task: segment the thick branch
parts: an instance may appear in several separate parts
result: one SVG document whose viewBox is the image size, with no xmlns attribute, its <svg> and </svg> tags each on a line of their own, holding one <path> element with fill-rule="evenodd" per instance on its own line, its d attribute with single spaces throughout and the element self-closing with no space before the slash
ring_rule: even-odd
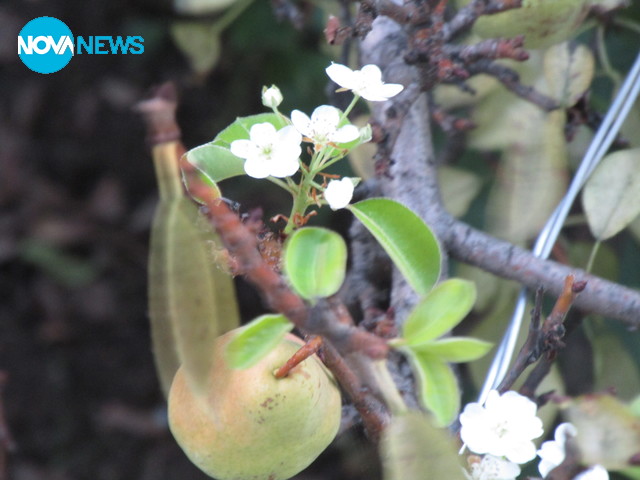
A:
<svg viewBox="0 0 640 480">
<path fill-rule="evenodd" d="M 401 201 L 418 213 L 434 231 L 442 244 L 451 256 L 499 276 L 517 281 L 521 284 L 533 289 L 542 284 L 549 293 L 558 296 L 562 293 L 565 278 L 569 275 L 574 275 L 577 282 L 587 282 L 586 290 L 576 299 L 575 307 L 581 310 L 621 320 L 634 328 L 640 327 L 640 292 L 589 274 L 579 269 L 535 257 L 531 252 L 477 230 L 449 215 L 444 209 L 439 193 L 436 164 L 431 141 L 428 109 L 425 102 L 419 101 L 420 106 L 415 105 L 409 114 L 403 117 L 399 136 L 392 149 L 382 148 L 383 155 L 389 156 L 379 160 L 389 168 L 379 176 L 387 196 Z M 394 76 L 409 78 L 413 75 L 409 72 L 401 73 L 397 57 L 385 55 L 385 51 L 394 51 L 388 46 L 378 49 L 378 43 L 402 42 L 402 34 L 398 25 L 389 20 L 376 22 L 376 28 L 382 29 L 362 43 L 362 58 L 367 63 L 376 63 L 385 71 L 392 71 Z M 387 112 L 394 109 L 393 99 L 384 105 L 376 106 L 373 112 L 373 117 L 384 133 L 388 120 Z M 389 128 L 392 132 L 398 129 L 394 120 Z M 404 65 L 405 70 L 410 71 L 412 67 Z"/>
</svg>

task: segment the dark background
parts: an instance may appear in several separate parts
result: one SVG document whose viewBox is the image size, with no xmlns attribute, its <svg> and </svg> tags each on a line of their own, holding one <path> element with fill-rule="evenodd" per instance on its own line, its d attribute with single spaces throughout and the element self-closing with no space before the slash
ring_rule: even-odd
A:
<svg viewBox="0 0 640 480">
<path fill-rule="evenodd" d="M 131 109 L 152 87 L 170 79 L 176 84 L 180 98 L 179 120 L 188 148 L 208 141 L 237 116 L 261 112 L 260 93 L 261 85 L 279 84 L 286 96 L 284 111 L 295 106 L 307 111 L 324 100 L 324 70 L 330 59 L 319 52 L 322 24 L 315 14 L 305 17 L 305 30 L 295 30 L 288 21 L 277 21 L 267 1 L 257 0 L 222 34 L 220 59 L 210 75 L 195 74 L 169 34 L 172 23 L 181 19 L 168 4 L 152 1 L 103 1 L 33 0 L 0 4 L 0 375 L 4 385 L 1 394 L 4 408 L 0 436 L 10 432 L 12 452 L 1 457 L 0 478 L 16 480 L 147 480 L 208 478 L 188 462 L 167 431 L 165 405 L 156 380 L 150 347 L 146 300 L 146 272 L 149 228 L 156 200 L 155 180 L 141 121 Z M 143 55 L 77 55 L 62 71 L 48 75 L 36 74 L 23 65 L 16 54 L 16 36 L 27 21 L 39 16 L 53 16 L 65 22 L 75 35 L 142 35 L 146 41 Z M 357 436 L 346 435 L 300 478 L 371 478 L 377 476 L 359 454 L 367 447 Z M 245 209 L 279 196 L 243 183 L 232 186 Z"/>
</svg>

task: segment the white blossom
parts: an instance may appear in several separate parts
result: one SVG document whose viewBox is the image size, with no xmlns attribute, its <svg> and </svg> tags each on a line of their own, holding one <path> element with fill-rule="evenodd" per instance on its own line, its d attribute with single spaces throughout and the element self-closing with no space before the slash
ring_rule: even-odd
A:
<svg viewBox="0 0 640 480">
<path fill-rule="evenodd" d="M 354 190 L 354 184 L 351 178 L 346 177 L 339 180 L 331 180 L 324 192 L 324 197 L 332 210 L 337 210 L 345 207 L 348 205 L 352 198 Z"/>
<path fill-rule="evenodd" d="M 340 112 L 337 108 L 327 105 L 323 105 L 316 108 L 313 112 L 310 119 L 306 114 L 298 110 L 291 111 L 291 120 L 294 127 L 304 136 L 312 140 L 315 145 L 325 145 L 331 142 L 336 143 L 346 143 L 359 138 L 360 134 L 358 128 L 353 125 L 345 125 L 339 128 L 338 127 L 340 120 Z"/>
<path fill-rule="evenodd" d="M 336 83 L 347 90 L 351 90 L 356 94 L 370 101 L 385 101 L 401 92 L 404 87 L 400 84 L 387 84 L 382 81 L 382 73 L 378 66 L 372 64 L 366 65 L 360 70 L 352 70 L 348 67 L 340 64 L 332 63 L 326 70 L 327 75 Z"/>
<path fill-rule="evenodd" d="M 268 88 L 265 86 L 263 86 L 261 99 L 264 106 L 271 108 L 276 108 L 280 105 L 283 100 L 283 96 L 280 90 L 277 86 L 273 85 Z"/>
<path fill-rule="evenodd" d="M 543 443 L 537 453 L 541 460 L 538 467 L 541 475 L 546 478 L 549 472 L 561 464 L 565 458 L 565 445 L 567 436 L 577 436 L 577 429 L 571 423 L 562 423 L 555 429 L 553 441 L 547 441 Z M 609 476 L 607 470 L 600 465 L 595 465 L 577 475 L 574 480 L 608 480 Z"/>
<path fill-rule="evenodd" d="M 271 123 L 262 123 L 251 126 L 249 139 L 236 140 L 231 143 L 230 150 L 236 156 L 246 159 L 244 167 L 246 173 L 255 178 L 264 178 L 268 176 L 285 177 L 295 174 L 299 167 L 298 158 L 301 152 L 300 144 L 302 139 L 300 134 L 292 126 L 287 126 L 277 131 Z"/>
<path fill-rule="evenodd" d="M 520 464 L 528 462 L 536 457 L 536 447 L 532 440 L 539 437 L 543 434 L 542 422 L 536 415 L 537 406 L 533 401 L 513 391 L 508 391 L 501 395 L 496 391 L 490 391 L 484 406 L 478 403 L 468 403 L 460 416 L 461 430 L 461 439 L 471 451 L 480 454 L 489 454 L 500 457 L 505 456 L 509 461 Z"/>
<path fill-rule="evenodd" d="M 520 467 L 514 463 L 504 459 L 490 455 L 486 455 L 481 458 L 476 456 L 469 456 L 469 468 L 470 472 L 464 471 L 466 477 L 470 480 L 515 480 L 521 471 Z"/>
</svg>

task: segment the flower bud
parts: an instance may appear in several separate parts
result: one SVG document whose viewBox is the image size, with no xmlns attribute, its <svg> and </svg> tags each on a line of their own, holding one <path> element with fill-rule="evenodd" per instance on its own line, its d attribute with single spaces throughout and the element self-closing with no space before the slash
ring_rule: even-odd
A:
<svg viewBox="0 0 640 480">
<path fill-rule="evenodd" d="M 276 108 L 280 105 L 283 100 L 282 94 L 278 87 L 274 85 L 268 88 L 265 86 L 263 86 L 262 93 L 262 102 L 264 106 L 271 108 Z"/>
</svg>

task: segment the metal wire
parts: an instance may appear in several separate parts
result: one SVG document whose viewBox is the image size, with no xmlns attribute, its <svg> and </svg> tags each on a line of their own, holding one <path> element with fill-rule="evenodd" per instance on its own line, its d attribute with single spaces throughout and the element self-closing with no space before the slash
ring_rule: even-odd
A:
<svg viewBox="0 0 640 480">
<path fill-rule="evenodd" d="M 540 233 L 532 250 L 534 255 L 540 258 L 548 257 L 576 197 L 586 181 L 599 163 L 616 137 L 622 125 L 640 92 L 640 53 L 634 63 L 607 114 L 592 141 L 573 179 L 567 192 L 547 221 Z M 478 401 L 483 405 L 486 400 L 489 391 L 497 387 L 506 375 L 512 359 L 518 337 L 522 324 L 527 297 L 527 291 L 524 287 L 519 293 L 513 315 L 495 355 L 484 382 Z"/>
</svg>

